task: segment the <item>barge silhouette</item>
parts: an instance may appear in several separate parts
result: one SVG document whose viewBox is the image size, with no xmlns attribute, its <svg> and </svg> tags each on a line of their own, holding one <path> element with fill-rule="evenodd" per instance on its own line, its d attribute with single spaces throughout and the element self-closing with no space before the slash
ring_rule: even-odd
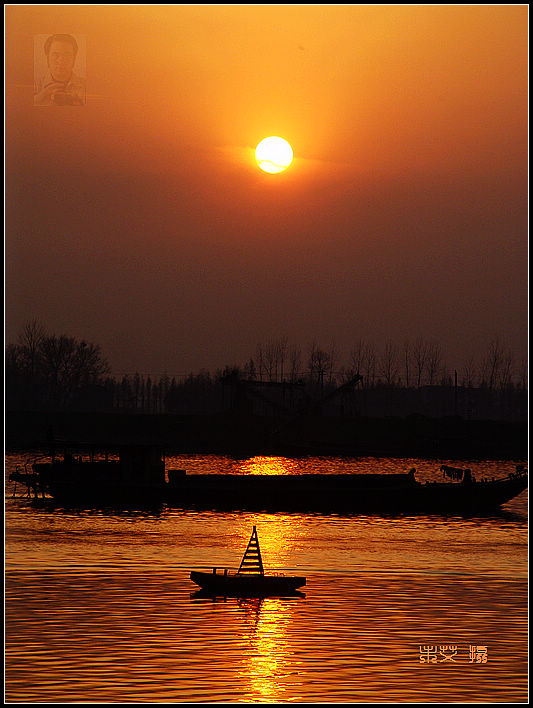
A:
<svg viewBox="0 0 533 708">
<path fill-rule="evenodd" d="M 318 474 L 284 475 L 190 474 L 183 470 L 169 470 L 167 482 L 162 448 L 152 445 L 127 445 L 120 448 L 118 459 L 97 458 L 92 454 L 87 459 L 65 451 L 61 459 L 54 454 L 45 460 L 37 458 L 10 475 L 11 480 L 26 487 L 28 496 L 52 497 L 58 504 L 88 508 L 109 507 L 142 507 L 162 505 L 178 508 L 261 511 L 414 514 L 485 513 L 496 510 L 528 487 L 528 471 L 518 465 L 516 472 L 501 479 L 475 481 L 469 470 L 455 470 L 452 482 L 421 482 L 416 479 L 414 469 L 405 474 Z"/>
<path fill-rule="evenodd" d="M 523 491 L 528 485 L 527 470 L 521 470 L 500 480 L 477 481 L 468 473 L 461 482 L 417 482 L 414 470 L 407 474 L 315 474 L 293 475 L 182 475 L 170 482 L 167 500 L 170 505 L 186 508 L 233 510 L 340 513 L 433 514 L 484 513 L 496 509 Z"/>
</svg>

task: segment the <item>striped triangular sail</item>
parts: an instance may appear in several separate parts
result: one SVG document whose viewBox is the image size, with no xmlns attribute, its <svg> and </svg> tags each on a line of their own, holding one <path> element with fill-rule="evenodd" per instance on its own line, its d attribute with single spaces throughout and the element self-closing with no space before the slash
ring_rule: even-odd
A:
<svg viewBox="0 0 533 708">
<path fill-rule="evenodd" d="M 240 574 L 244 573 L 253 574 L 259 574 L 263 575 L 264 573 L 260 549 L 258 540 L 256 527 L 254 525 L 253 531 L 246 550 L 243 556 L 238 572 Z"/>
</svg>

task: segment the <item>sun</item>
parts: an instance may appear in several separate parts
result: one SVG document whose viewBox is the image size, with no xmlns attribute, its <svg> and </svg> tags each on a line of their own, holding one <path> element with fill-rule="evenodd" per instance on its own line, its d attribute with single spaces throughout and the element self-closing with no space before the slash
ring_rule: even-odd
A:
<svg viewBox="0 0 533 708">
<path fill-rule="evenodd" d="M 255 152 L 255 157 L 259 167 L 264 171 L 270 173 L 278 173 L 287 169 L 290 165 L 293 159 L 293 151 L 289 143 L 281 137 L 271 136 L 262 140 L 257 146 Z"/>
</svg>

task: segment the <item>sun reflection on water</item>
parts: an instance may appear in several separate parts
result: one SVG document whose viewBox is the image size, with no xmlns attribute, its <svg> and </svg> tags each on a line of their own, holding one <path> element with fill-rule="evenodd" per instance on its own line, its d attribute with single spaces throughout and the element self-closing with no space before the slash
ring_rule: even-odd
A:
<svg viewBox="0 0 533 708">
<path fill-rule="evenodd" d="M 296 460 L 282 457 L 266 456 L 257 456 L 241 461 L 236 464 L 236 470 L 241 473 L 245 474 L 260 475 L 289 475 L 295 473 L 298 469 L 298 464 Z"/>
<path fill-rule="evenodd" d="M 238 674 L 239 682 L 243 688 L 244 698 L 254 702 L 273 703 L 299 700 L 298 682 L 301 682 L 299 664 L 291 649 L 289 630 L 294 621 L 295 611 L 298 603 L 303 601 L 303 597 L 293 598 L 266 597 L 241 599 L 237 601 L 237 606 L 244 618 L 242 633 L 243 644 L 250 649 L 244 653 Z M 256 526 L 265 572 L 269 574 L 288 567 L 296 544 L 302 531 L 302 519 L 295 515 L 281 518 L 275 515 L 247 514 L 242 517 L 242 528 L 247 532 Z M 268 460 L 268 465 L 273 458 L 257 458 Z"/>
<path fill-rule="evenodd" d="M 12 702 L 193 702 L 385 702 L 523 702 L 527 694 L 527 491 L 492 517 L 396 517 L 168 510 L 156 515 L 34 508 L 21 499 L 11 499 L 12 487 L 6 487 L 6 698 Z M 191 568 L 238 564 L 255 524 L 266 571 L 306 576 L 305 597 L 215 601 L 192 598 Z M 464 659 L 436 667 L 419 664 L 419 644 L 460 644 Z M 239 462 L 241 473 L 251 474 L 253 466 L 289 471 L 293 461 L 267 457 Z M 403 472 L 411 463 L 431 480 L 436 461 L 390 460 L 378 468 Z M 339 460 L 294 460 L 298 473 L 336 471 Z M 468 462 L 478 476 L 502 475 L 514 469 L 513 463 Z M 207 458 L 196 463 L 195 472 L 235 471 L 235 460 Z M 468 645 L 488 645 L 488 664 L 468 664 Z M 375 460 L 345 462 L 344 471 L 372 472 L 377 468 Z M 6 464 L 7 473 L 19 459 L 11 455 Z M 190 468 L 179 459 L 172 466 Z"/>
<path fill-rule="evenodd" d="M 277 572 L 278 569 L 292 567 L 291 560 L 295 554 L 297 545 L 304 531 L 303 518 L 299 515 L 288 515 L 281 517 L 271 514 L 257 513 L 259 514 L 244 514 L 242 518 L 244 536 L 248 536 L 245 541 L 243 538 L 242 549 L 243 553 L 254 525 L 257 529 L 258 539 L 264 567 L 266 573 Z"/>
<path fill-rule="evenodd" d="M 244 600 L 239 603 L 241 608 L 245 611 L 247 620 L 248 642 L 250 649 L 239 677 L 243 684 L 246 698 L 258 702 L 298 701 L 298 695 L 295 691 L 294 680 L 299 674 L 298 663 L 290 649 L 288 638 L 288 630 L 293 620 L 294 608 L 292 601 L 281 598 L 264 598 L 259 600 Z M 289 700 L 286 694 L 288 684 L 292 684 Z"/>
</svg>

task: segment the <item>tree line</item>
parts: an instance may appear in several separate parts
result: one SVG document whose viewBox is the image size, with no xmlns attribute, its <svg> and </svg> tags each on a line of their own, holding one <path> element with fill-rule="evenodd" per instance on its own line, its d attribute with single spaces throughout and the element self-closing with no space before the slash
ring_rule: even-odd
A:
<svg viewBox="0 0 533 708">
<path fill-rule="evenodd" d="M 323 349 L 315 340 L 305 352 L 298 346 L 289 346 L 287 338 L 278 338 L 258 345 L 255 357 L 241 367 L 234 367 L 250 378 L 269 381 L 291 381 L 302 380 L 322 384 L 341 384 L 359 374 L 362 378 L 361 387 L 389 386 L 406 388 L 441 385 L 458 385 L 471 388 L 506 389 L 512 387 L 527 388 L 527 363 L 516 361 L 512 351 L 496 337 L 490 342 L 485 356 L 478 362 L 472 357 L 458 369 L 450 369 L 439 341 L 420 338 L 413 340 L 406 339 L 400 344 L 388 339 L 380 350 L 372 342 L 359 338 L 351 349 L 346 364 L 335 344 Z"/>
<path fill-rule="evenodd" d="M 448 368 L 440 342 L 420 338 L 397 343 L 389 339 L 380 350 L 363 338 L 356 340 L 345 362 L 335 345 L 324 348 L 315 340 L 306 349 L 290 344 L 287 337 L 274 338 L 258 345 L 255 352 L 243 363 L 224 366 L 213 373 L 205 370 L 185 376 L 149 376 L 138 373 L 116 377 L 111 375 L 111 368 L 98 345 L 72 337 L 47 333 L 41 324 L 35 320 L 25 325 L 16 344 L 7 344 L 5 358 L 6 409 L 76 408 L 97 409 L 102 408 L 144 413 L 201 412 L 223 409 L 231 387 L 238 382 L 302 385 L 313 395 L 319 396 L 359 376 L 358 388 L 369 390 L 381 388 L 398 389 L 418 389 L 424 386 L 454 386 L 491 391 L 527 390 L 527 365 L 516 361 L 511 351 L 496 338 L 491 341 L 485 355 L 480 361 L 470 360 L 457 370 Z"/>
</svg>

